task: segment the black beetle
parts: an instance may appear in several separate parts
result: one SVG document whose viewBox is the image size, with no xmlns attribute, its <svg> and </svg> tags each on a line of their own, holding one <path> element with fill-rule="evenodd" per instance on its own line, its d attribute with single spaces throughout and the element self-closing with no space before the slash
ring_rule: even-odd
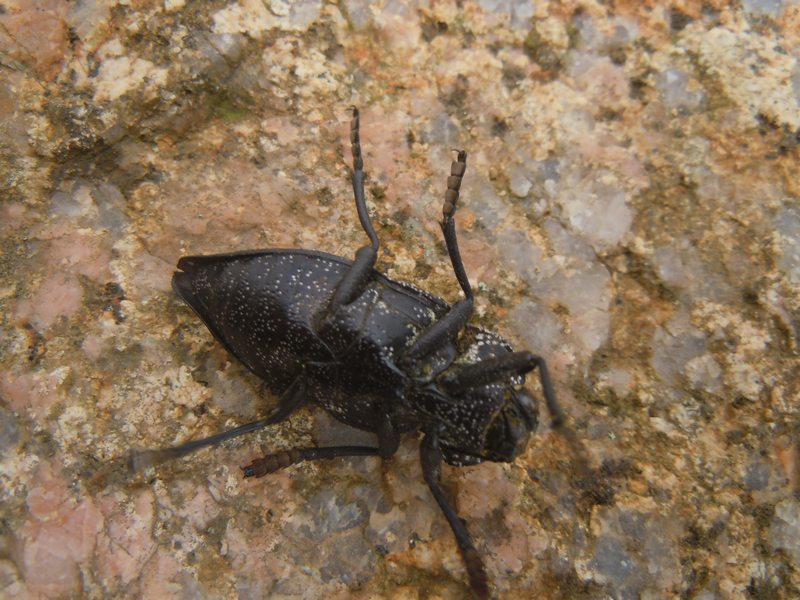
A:
<svg viewBox="0 0 800 600">
<path fill-rule="evenodd" d="M 464 560 L 473 592 L 482 599 L 490 596 L 485 568 L 464 523 L 458 517 L 440 486 L 441 460 L 461 467 L 486 460 L 511 462 L 525 449 L 530 433 L 538 426 L 538 411 L 533 397 L 523 388 L 524 374 L 538 367 L 542 390 L 555 427 L 564 422 L 544 360 L 528 352 L 516 352 L 497 334 L 468 324 L 473 308 L 473 294 L 459 252 L 453 218 L 466 165 L 466 152 L 459 150 L 448 177 L 441 225 L 452 266 L 466 298 L 452 304 L 406 283 L 397 282 L 374 270 L 379 243 L 366 207 L 358 109 L 354 107 L 350 135 L 353 160 L 352 182 L 358 215 L 371 244 L 358 249 L 353 261 L 318 251 L 271 249 L 181 258 L 172 280 L 173 289 L 200 317 L 217 340 L 280 396 L 277 408 L 268 417 L 210 437 L 169 448 L 138 451 L 131 456 L 131 468 L 135 471 L 286 419 L 305 400 L 312 400 L 342 422 L 378 434 L 378 447 L 348 446 L 297 449 L 263 456 L 242 469 L 245 477 L 258 477 L 302 461 L 361 455 L 393 456 L 402 433 L 422 431 L 420 458 L 425 480 L 451 527 Z"/>
</svg>

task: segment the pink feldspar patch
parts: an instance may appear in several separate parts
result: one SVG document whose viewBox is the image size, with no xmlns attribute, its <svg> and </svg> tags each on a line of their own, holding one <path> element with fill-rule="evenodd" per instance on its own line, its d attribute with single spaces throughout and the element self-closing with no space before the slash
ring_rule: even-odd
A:
<svg viewBox="0 0 800 600">
<path fill-rule="evenodd" d="M 93 553 L 97 535 L 103 525 L 103 518 L 91 499 L 76 500 L 65 481 L 54 473 L 49 463 L 42 463 L 29 489 L 27 502 L 29 510 L 28 519 L 19 531 L 18 540 L 22 547 L 20 566 L 29 591 L 48 597 L 55 597 L 76 592 L 80 582 L 79 563 L 86 561 Z"/>
<path fill-rule="evenodd" d="M 64 273 L 57 273 L 44 280 L 32 297 L 18 302 L 16 310 L 17 318 L 32 321 L 38 330 L 42 330 L 51 326 L 58 318 L 63 316 L 68 317 L 75 313 L 82 306 L 83 294 L 81 286 L 74 276 Z"/>
</svg>

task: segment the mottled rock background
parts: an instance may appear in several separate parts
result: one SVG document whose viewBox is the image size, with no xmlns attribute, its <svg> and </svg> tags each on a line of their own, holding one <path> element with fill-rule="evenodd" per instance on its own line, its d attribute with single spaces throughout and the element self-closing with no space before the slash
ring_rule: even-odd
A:
<svg viewBox="0 0 800 600">
<path fill-rule="evenodd" d="M 469 593 L 451 532 L 422 481 L 413 437 L 389 464 L 370 459 L 301 465 L 257 481 L 243 480 L 238 469 L 260 451 L 354 439 L 320 411 L 304 409 L 283 425 L 134 477 L 117 461 L 132 448 L 173 444 L 254 419 L 276 402 L 226 354 L 170 289 L 170 275 L 180 255 L 276 246 L 316 248 L 348 256 L 365 240 L 355 216 L 349 180 L 348 105 L 361 106 L 369 203 L 383 244 L 379 266 L 393 277 L 417 282 L 451 301 L 459 296 L 437 225 L 452 147 L 471 152 L 458 220 L 464 260 L 479 297 L 476 321 L 547 357 L 576 438 L 585 446 L 585 468 L 564 437 L 543 426 L 517 462 L 445 470 L 449 490 L 476 539 L 500 598 L 796 598 L 800 593 L 800 177 L 800 4 L 797 0 L 687 1 L 365 1 L 5 0 L 0 5 L 0 256 L 0 596 L 19 598 L 464 598 Z"/>
</svg>

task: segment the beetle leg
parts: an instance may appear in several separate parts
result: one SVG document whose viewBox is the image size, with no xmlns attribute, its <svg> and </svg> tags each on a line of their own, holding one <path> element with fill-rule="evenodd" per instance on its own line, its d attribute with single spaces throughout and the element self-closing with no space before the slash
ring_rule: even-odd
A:
<svg viewBox="0 0 800 600">
<path fill-rule="evenodd" d="M 455 275 L 465 295 L 469 299 L 473 298 L 473 293 L 461 258 L 456 235 L 454 216 L 459 198 L 460 187 L 466 168 L 466 161 L 467 153 L 462 150 L 457 153 L 457 159 L 451 163 L 451 173 L 447 180 L 447 187 L 443 209 L 443 218 L 441 226 Z"/>
<path fill-rule="evenodd" d="M 148 467 L 157 465 L 172 459 L 181 457 L 203 447 L 214 445 L 226 440 L 281 422 L 299 407 L 305 399 L 305 384 L 304 375 L 296 379 L 283 394 L 280 399 L 277 407 L 270 416 L 199 440 L 194 440 L 178 446 L 157 449 L 137 450 L 132 451 L 129 461 L 130 471 L 139 472 Z"/>
<path fill-rule="evenodd" d="M 556 398 L 554 389 L 546 362 L 543 358 L 526 351 L 505 354 L 460 367 L 443 375 L 440 381 L 443 387 L 451 394 L 456 394 L 472 387 L 504 380 L 510 375 L 522 375 L 537 368 L 546 404 L 552 419 L 552 426 L 557 427 L 563 424 L 565 416 Z"/>
<path fill-rule="evenodd" d="M 471 587 L 479 599 L 489 599 L 488 579 L 483 562 L 464 523 L 458 516 L 440 486 L 442 455 L 438 441 L 438 434 L 426 433 L 420 448 L 421 463 L 424 478 L 451 527 L 456 539 L 460 552 L 465 563 Z"/>
<path fill-rule="evenodd" d="M 388 413 L 384 413 L 379 419 L 377 433 L 379 442 L 378 447 L 358 446 L 314 447 L 293 449 L 275 453 L 269 453 L 262 449 L 263 454 L 262 458 L 256 459 L 249 465 L 242 468 L 245 477 L 260 477 L 297 463 L 309 460 L 329 459 L 348 456 L 379 456 L 383 459 L 387 459 L 395 453 L 399 445 L 400 436 L 395 429 Z"/>
<path fill-rule="evenodd" d="M 303 461 L 326 459 L 354 456 L 379 456 L 380 448 L 364 446 L 337 446 L 317 448 L 319 447 L 298 448 L 271 454 L 266 454 L 260 458 L 253 460 L 247 467 L 241 467 L 245 478 L 260 477 Z"/>
<path fill-rule="evenodd" d="M 399 446 L 400 436 L 395 427 L 388 412 L 383 412 L 379 418 L 378 430 L 377 431 L 379 446 L 379 454 L 382 459 L 387 459 L 394 455 Z"/>
<path fill-rule="evenodd" d="M 361 154 L 359 116 L 358 107 L 352 107 L 353 113 L 350 136 L 353 165 L 352 183 L 359 219 L 363 228 L 370 240 L 370 245 L 359 248 L 356 254 L 354 262 L 337 287 L 329 308 L 330 312 L 334 312 L 341 306 L 351 302 L 362 293 L 364 287 L 370 278 L 377 258 L 377 252 L 379 245 L 378 238 L 370 219 L 366 203 L 364 185 L 363 159 Z"/>
<path fill-rule="evenodd" d="M 451 172 L 447 181 L 441 226 L 453 269 L 466 298 L 455 303 L 447 314 L 421 333 L 403 357 L 407 361 L 413 361 L 422 358 L 456 336 L 465 326 L 472 314 L 474 295 L 465 270 L 458 245 L 454 217 L 458 201 L 461 182 L 466 169 L 466 151 L 458 151 L 457 158 L 451 163 Z"/>
<path fill-rule="evenodd" d="M 351 132 L 350 136 L 351 146 L 351 152 L 353 159 L 353 168 L 352 183 L 358 215 L 362 226 L 370 239 L 371 245 L 376 251 L 378 247 L 378 238 L 370 219 L 366 204 L 364 185 L 363 159 L 361 154 L 359 109 L 356 106 L 352 107 L 353 113 L 353 117 L 351 121 Z"/>
<path fill-rule="evenodd" d="M 469 319 L 473 311 L 473 298 L 465 298 L 454 303 L 449 312 L 420 333 L 414 341 L 413 345 L 406 350 L 402 357 L 403 362 L 412 362 L 422 358 L 434 351 L 450 340 L 454 339 L 463 328 Z"/>
</svg>

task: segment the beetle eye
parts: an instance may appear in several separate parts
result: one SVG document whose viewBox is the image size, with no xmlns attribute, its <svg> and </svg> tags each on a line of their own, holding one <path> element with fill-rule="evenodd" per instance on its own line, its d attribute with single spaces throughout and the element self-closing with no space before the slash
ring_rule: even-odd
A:
<svg viewBox="0 0 800 600">
<path fill-rule="evenodd" d="M 532 431 L 537 427 L 538 421 L 538 409 L 536 401 L 534 398 L 526 389 L 523 388 L 515 391 L 515 393 L 517 404 L 521 410 L 521 414 L 527 425 L 529 430 Z"/>
</svg>

